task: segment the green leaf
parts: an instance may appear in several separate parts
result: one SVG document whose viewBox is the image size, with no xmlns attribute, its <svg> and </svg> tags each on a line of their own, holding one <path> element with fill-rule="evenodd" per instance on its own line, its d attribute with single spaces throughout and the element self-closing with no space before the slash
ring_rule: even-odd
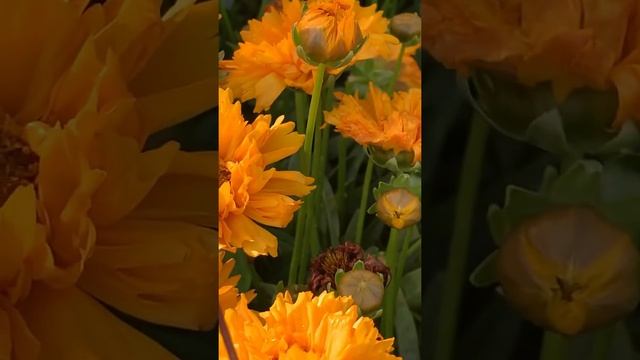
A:
<svg viewBox="0 0 640 360">
<path fill-rule="evenodd" d="M 422 307 L 422 297 L 421 293 L 422 289 L 422 268 L 418 268 L 414 270 L 405 274 L 403 277 L 401 285 L 402 290 L 405 295 L 405 298 L 409 306 L 412 310 L 420 312 Z"/>
<path fill-rule="evenodd" d="M 414 318 L 405 299 L 403 292 L 399 290 L 397 297 L 395 324 L 395 331 L 399 354 L 401 355 L 404 360 L 420 360 L 420 354 L 418 334 Z"/>
<path fill-rule="evenodd" d="M 484 287 L 492 285 L 498 281 L 497 270 L 497 256 L 498 252 L 497 250 L 492 253 L 480 263 L 472 273 L 469 279 L 472 284 L 477 287 Z"/>
<path fill-rule="evenodd" d="M 324 210 L 324 216 L 326 219 L 327 231 L 324 233 L 328 233 L 331 242 L 331 246 L 337 246 L 340 242 L 340 221 L 337 206 L 337 202 L 331 185 L 326 176 L 324 177 L 324 181 L 322 198 L 322 202 Z"/>
</svg>

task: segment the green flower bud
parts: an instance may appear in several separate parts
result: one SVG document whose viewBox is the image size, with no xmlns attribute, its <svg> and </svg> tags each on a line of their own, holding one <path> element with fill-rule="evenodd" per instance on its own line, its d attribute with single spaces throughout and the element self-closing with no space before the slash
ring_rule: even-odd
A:
<svg viewBox="0 0 640 360">
<path fill-rule="evenodd" d="M 406 43 L 414 41 L 420 36 L 421 30 L 421 25 L 422 25 L 420 16 L 414 13 L 401 13 L 393 17 L 390 22 L 390 30 L 391 34 L 398 38 L 401 42 Z"/>
</svg>

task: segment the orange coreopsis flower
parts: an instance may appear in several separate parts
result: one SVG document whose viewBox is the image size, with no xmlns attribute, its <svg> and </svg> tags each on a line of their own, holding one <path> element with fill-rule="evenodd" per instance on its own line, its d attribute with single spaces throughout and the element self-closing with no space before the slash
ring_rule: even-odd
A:
<svg viewBox="0 0 640 360">
<path fill-rule="evenodd" d="M 309 8 L 295 25 L 296 30 L 299 34 L 302 48 L 309 58 L 318 63 L 326 63 L 340 60 L 346 57 L 350 51 L 354 51 L 356 47 L 362 40 L 360 27 L 355 17 L 354 0 L 339 0 L 335 1 L 319 0 L 312 3 Z"/>
<path fill-rule="evenodd" d="M 392 97 L 370 83 L 368 95 L 363 99 L 342 93 L 335 94 L 340 102 L 339 106 L 331 111 L 324 113 L 326 122 L 335 126 L 340 133 L 353 139 L 363 146 L 372 146 L 385 150 L 392 151 L 396 154 L 403 152 L 408 152 L 412 154 L 412 160 L 414 164 L 421 161 L 421 90 L 413 88 L 408 91 L 395 92 Z"/>
<path fill-rule="evenodd" d="M 299 198 L 309 193 L 313 188 L 313 178 L 306 177 L 296 171 L 279 171 L 267 166 L 294 154 L 303 144 L 304 136 L 294 131 L 294 122 L 284 122 L 284 117 L 280 117 L 273 123 L 270 115 L 260 115 L 251 124 L 245 121 L 241 112 L 241 104 L 233 101 L 232 91 L 219 89 L 220 130 L 225 136 L 220 138 L 219 149 L 219 241 L 222 248 L 229 249 L 242 248 L 250 257 L 267 254 L 277 256 L 277 238 L 257 223 L 275 227 L 286 227 L 301 204 L 301 200 L 293 200 L 292 195 Z"/>
<path fill-rule="evenodd" d="M 249 20 L 248 28 L 240 33 L 244 42 L 240 43 L 231 60 L 225 60 L 220 63 L 221 68 L 229 72 L 223 82 L 224 86 L 233 90 L 234 94 L 243 101 L 256 99 L 255 111 L 259 112 L 268 109 L 285 88 L 290 87 L 302 90 L 310 94 L 313 89 L 314 67 L 306 63 L 298 57 L 291 33 L 293 25 L 302 18 L 302 0 L 282 0 L 280 7 L 273 6 L 268 9 L 260 20 Z M 368 39 L 352 61 L 378 57 L 392 59 L 393 53 L 399 46 L 397 39 L 387 33 L 389 20 L 384 18 L 381 11 L 376 11 L 376 5 L 364 7 L 354 0 L 340 0 L 341 6 L 347 6 L 354 13 L 360 32 Z M 326 6 L 326 0 L 310 0 L 308 4 L 310 8 L 317 6 Z M 330 43 L 338 46 L 344 41 L 336 39 Z M 356 28 L 350 34 L 354 40 L 356 36 Z"/>
<path fill-rule="evenodd" d="M 240 299 L 241 294 L 239 292 L 237 288 L 237 284 L 240 278 L 239 274 L 235 276 L 230 276 L 235 264 L 235 260 L 233 258 L 223 263 L 224 252 L 220 251 L 218 255 L 218 298 L 220 309 L 224 312 L 226 309 L 235 307 Z M 248 303 L 255 297 L 255 291 L 251 291 L 244 294 Z"/>
<path fill-rule="evenodd" d="M 216 71 L 210 67 L 211 53 L 216 53 L 217 31 L 209 25 L 217 19 L 216 2 L 208 1 L 194 5 L 181 2 L 162 16 L 156 1 L 108 1 L 88 6 L 86 1 L 27 0 L 18 2 L 0 1 L 0 47 L 12 50 L 12 56 L 0 58 L 0 158 L 0 298 L 0 359 L 37 359 L 53 354 L 60 358 L 115 358 L 146 357 L 171 360 L 175 356 L 110 313 L 98 300 L 131 315 L 158 324 L 197 330 L 213 328 L 217 312 L 210 306 L 215 300 L 214 240 L 215 210 L 211 203 L 216 195 L 212 188 L 217 173 L 205 165 L 215 160 L 214 152 L 183 153 L 175 141 L 145 151 L 146 140 L 153 132 L 215 107 L 210 93 L 203 97 L 197 91 L 216 82 Z M 166 56 L 173 52 L 183 53 L 188 60 Z M 175 106 L 167 105 L 166 98 L 176 99 Z M 170 73 L 164 67 L 172 65 Z"/>
<path fill-rule="evenodd" d="M 640 63 L 639 28 L 640 4 L 637 0 L 604 1 L 543 1 L 531 2 L 521 1 L 499 2 L 484 0 L 471 2 L 460 0 L 449 1 L 436 0 L 423 3 L 424 45 L 433 56 L 448 66 L 465 72 L 477 67 L 505 72 L 515 76 L 519 81 L 527 85 L 550 81 L 558 99 L 562 100 L 575 89 L 586 87 L 602 90 L 615 88 L 619 95 L 619 106 L 616 126 L 631 118 L 640 119 L 640 77 L 638 70 Z"/>
<path fill-rule="evenodd" d="M 289 293 L 278 294 L 270 310 L 257 314 L 248 309 L 246 299 L 242 299 L 234 309 L 229 309 L 223 314 L 239 360 L 257 359 L 344 360 L 354 359 L 389 360 L 399 358 L 391 354 L 393 347 L 393 339 L 382 339 L 372 320 L 358 315 L 358 308 L 350 297 L 337 296 L 332 292 L 325 292 L 316 297 L 310 292 L 298 293 L 295 302 Z M 219 337 L 220 359 L 230 359 L 220 334 Z"/>
</svg>

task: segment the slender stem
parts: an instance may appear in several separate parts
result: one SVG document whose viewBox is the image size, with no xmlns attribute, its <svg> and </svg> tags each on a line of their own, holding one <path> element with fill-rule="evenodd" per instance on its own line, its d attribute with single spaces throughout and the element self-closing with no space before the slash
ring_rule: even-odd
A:
<svg viewBox="0 0 640 360">
<path fill-rule="evenodd" d="M 385 17 L 390 18 L 394 15 L 396 10 L 397 4 L 396 5 L 397 0 L 385 0 L 385 1 L 383 9 Z"/>
<path fill-rule="evenodd" d="M 310 257 L 318 254 L 320 250 L 317 222 L 318 208 L 323 187 L 322 160 L 322 132 L 320 128 L 321 121 L 315 121 L 316 128 L 314 134 L 314 141 L 311 166 L 312 166 L 311 174 L 316 180 L 316 189 L 307 197 L 306 202 L 305 210 L 307 214 L 305 229 L 305 239 L 309 246 L 304 246 L 301 259 L 300 266 L 298 270 L 298 282 L 302 284 L 306 279 L 307 268 Z M 319 112 L 317 115 L 320 116 Z"/>
<path fill-rule="evenodd" d="M 397 58 L 394 69 L 393 75 L 387 87 L 387 93 L 392 94 L 399 76 L 405 51 L 406 48 L 404 43 L 402 43 L 401 46 L 398 58 Z"/>
<path fill-rule="evenodd" d="M 295 103 L 296 123 L 297 131 L 300 133 L 305 133 L 306 129 L 305 115 L 308 111 L 308 95 L 304 91 L 300 90 L 295 90 Z"/>
<path fill-rule="evenodd" d="M 286 283 L 290 286 L 297 283 L 298 269 L 300 263 L 304 245 L 303 242 L 303 237 L 305 228 L 306 220 L 306 201 L 298 211 L 296 221 L 294 244 L 293 249 L 289 272 L 288 283 Z"/>
<path fill-rule="evenodd" d="M 345 207 L 346 195 L 346 188 L 347 166 L 346 160 L 347 156 L 346 141 L 345 137 L 339 136 L 338 141 L 338 180 L 336 198 L 337 196 L 337 206 L 339 217 L 342 220 L 344 217 L 346 211 Z"/>
<path fill-rule="evenodd" d="M 489 130 L 488 125 L 476 114 L 472 121 L 471 131 L 469 135 L 460 180 L 453 227 L 453 234 L 450 246 L 444 284 L 444 291 L 441 304 L 438 327 L 438 332 L 436 341 L 435 360 L 448 360 L 452 358 L 453 347 L 455 342 L 458 318 L 458 310 L 464 284 L 467 278 L 465 274 L 475 203 L 483 165 L 486 141 Z"/>
<path fill-rule="evenodd" d="M 563 360 L 568 359 L 569 352 L 568 349 L 568 343 L 567 339 L 563 336 L 559 334 L 549 331 L 545 331 L 541 350 L 540 355 L 540 360 Z"/>
<path fill-rule="evenodd" d="M 240 40 L 233 28 L 231 24 L 227 9 L 226 9 L 221 3 L 219 7 L 221 13 L 224 27 L 229 37 L 229 41 L 234 44 L 236 44 L 240 42 Z"/>
<path fill-rule="evenodd" d="M 373 169 L 374 164 L 372 159 L 368 158 L 364 181 L 362 191 L 360 205 L 357 222 L 355 243 L 361 244 L 364 230 L 364 225 L 367 208 L 366 208 L 368 200 Z"/>
<path fill-rule="evenodd" d="M 219 306 L 218 313 L 220 332 L 223 339 L 223 342 L 228 354 L 230 360 L 238 360 L 238 357 L 236 353 L 230 333 L 227 326 L 225 318 L 223 313 Z"/>
<path fill-rule="evenodd" d="M 599 331 L 596 336 L 591 359 L 596 360 L 604 360 L 609 359 L 609 354 L 615 328 L 615 325 Z"/>
<path fill-rule="evenodd" d="M 302 171 L 309 176 L 312 146 L 314 138 L 315 125 L 319 108 L 322 92 L 322 88 L 326 66 L 323 64 L 318 64 L 316 75 L 311 101 L 306 128 L 306 134 L 303 147 L 303 153 L 306 160 L 306 171 Z"/>
<path fill-rule="evenodd" d="M 385 254 L 386 263 L 391 272 L 391 281 L 384 294 L 383 303 L 383 309 L 381 323 L 381 329 L 382 335 L 386 338 L 393 336 L 393 329 L 395 313 L 395 307 L 397 291 L 393 290 L 397 287 L 400 275 L 398 271 L 398 255 L 399 229 L 391 228 L 389 236 L 389 240 Z"/>
<path fill-rule="evenodd" d="M 311 166 L 312 144 L 314 141 L 315 124 L 322 95 L 322 87 L 326 65 L 320 64 L 317 69 L 312 97 L 307 120 L 303 150 L 301 158 L 302 172 L 307 176 L 311 175 Z M 289 271 L 288 285 L 295 284 L 300 271 L 299 269 L 304 252 L 303 244 L 306 224 L 306 214 L 310 205 L 306 200 L 299 210 L 297 216 L 295 236 L 293 248 L 292 258 Z"/>
</svg>

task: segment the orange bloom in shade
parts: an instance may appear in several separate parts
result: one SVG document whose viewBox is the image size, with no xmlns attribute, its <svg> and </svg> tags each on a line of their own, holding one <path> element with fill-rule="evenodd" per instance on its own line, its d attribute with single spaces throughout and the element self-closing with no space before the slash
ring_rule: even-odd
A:
<svg viewBox="0 0 640 360">
<path fill-rule="evenodd" d="M 239 292 L 237 288 L 237 284 L 240 278 L 239 274 L 235 276 L 230 276 L 235 264 L 235 260 L 233 259 L 223 262 L 225 252 L 221 251 L 218 254 L 218 300 L 220 305 L 220 309 L 224 312 L 226 309 L 235 307 L 240 299 L 241 294 Z M 255 293 L 253 290 L 243 294 L 246 298 L 247 302 L 249 302 L 255 297 Z"/>
<path fill-rule="evenodd" d="M 372 146 L 385 150 L 390 150 L 397 154 L 401 152 L 409 152 L 413 154 L 413 164 L 421 161 L 421 89 L 411 89 L 407 91 L 395 92 L 392 97 L 370 83 L 368 95 L 363 99 L 343 93 L 335 93 L 340 102 L 339 106 L 331 111 L 325 113 L 325 121 L 335 126 L 340 133 L 353 139 L 361 145 L 366 146 Z"/>
<path fill-rule="evenodd" d="M 273 123 L 270 115 L 260 115 L 251 124 L 245 121 L 241 112 L 241 104 L 233 101 L 232 91 L 219 89 L 220 133 L 224 135 L 219 140 L 219 206 L 218 210 L 219 222 L 219 244 L 221 248 L 232 250 L 240 247 L 250 256 L 266 255 L 277 256 L 277 240 L 275 236 L 257 224 L 285 228 L 292 219 L 295 212 L 301 205 L 301 201 L 292 198 L 306 196 L 313 188 L 313 178 L 307 177 L 296 171 L 279 171 L 267 166 L 296 153 L 303 143 L 304 136 L 294 131 L 295 124 L 280 117 Z"/>
<path fill-rule="evenodd" d="M 370 318 L 358 316 L 358 309 L 351 297 L 337 296 L 332 292 L 324 292 L 315 298 L 311 292 L 298 293 L 295 303 L 288 292 L 278 294 L 270 310 L 257 314 L 247 308 L 247 300 L 243 297 L 234 309 L 228 309 L 224 315 L 236 353 L 240 360 L 294 359 L 299 360 L 343 360 L 360 359 L 383 360 L 400 358 L 391 354 L 393 347 L 393 339 L 383 339 Z M 230 359 L 220 334 L 219 336 L 220 359 Z"/>
<path fill-rule="evenodd" d="M 231 89 L 243 102 L 252 99 L 256 99 L 255 113 L 268 109 L 285 88 L 292 87 L 312 94 L 315 68 L 298 57 L 291 33 L 293 25 L 301 19 L 303 2 L 299 0 L 282 0 L 280 6 L 273 6 L 268 9 L 260 20 L 250 20 L 247 30 L 240 32 L 243 40 L 233 55 L 233 60 L 220 61 L 220 67 L 229 73 L 223 81 L 223 87 Z M 364 7 L 354 0 L 340 0 L 340 5 L 352 8 L 361 33 L 367 39 L 354 58 L 352 62 L 377 57 L 381 57 L 391 60 L 394 51 L 400 47 L 397 39 L 387 33 L 389 20 L 383 17 L 382 11 L 376 11 L 376 5 Z M 327 2 L 326 0 L 311 0 L 307 2 L 310 9 L 315 7 Z M 335 69 L 331 72 L 338 73 L 343 69 Z"/>
<path fill-rule="evenodd" d="M 295 25 L 300 37 L 302 47 L 309 58 L 318 63 L 328 63 L 344 59 L 351 51 L 355 51 L 356 47 L 362 40 L 361 30 L 355 17 L 354 0 L 339 0 L 333 1 L 319 0 L 314 2 Z"/>
<path fill-rule="evenodd" d="M 550 81 L 557 98 L 561 101 L 575 89 L 586 87 L 602 90 L 616 89 L 619 96 L 619 107 L 615 127 L 631 118 L 640 121 L 640 33 L 640 4 L 637 0 L 551 1 L 521 1 L 498 2 L 491 0 L 468 1 L 460 0 L 435 0 L 421 2 L 424 25 L 423 44 L 434 57 L 448 66 L 466 72 L 477 67 L 509 73 L 527 86 Z"/>
<path fill-rule="evenodd" d="M 209 66 L 216 51 L 216 2 L 208 1 L 196 5 L 180 2 L 161 17 L 158 1 L 108 1 L 86 7 L 88 1 L 28 0 L 18 2 L 0 1 L 0 46 L 13 52 L 0 60 L 0 240 L 0 359 L 38 359 L 52 355 L 61 359 L 176 358 L 159 345 L 112 315 L 99 301 L 138 318 L 158 324 L 196 330 L 212 329 L 216 321 L 215 300 L 214 236 L 215 210 L 211 204 L 216 196 L 212 186 L 217 172 L 206 165 L 216 160 L 214 152 L 182 153 L 173 141 L 154 149 L 143 150 L 150 134 L 216 106 L 211 94 L 201 95 L 202 86 L 215 84 L 216 71 Z M 166 98 L 176 99 L 174 106 L 167 106 Z M 184 59 L 166 55 L 175 53 L 184 54 Z"/>
</svg>

